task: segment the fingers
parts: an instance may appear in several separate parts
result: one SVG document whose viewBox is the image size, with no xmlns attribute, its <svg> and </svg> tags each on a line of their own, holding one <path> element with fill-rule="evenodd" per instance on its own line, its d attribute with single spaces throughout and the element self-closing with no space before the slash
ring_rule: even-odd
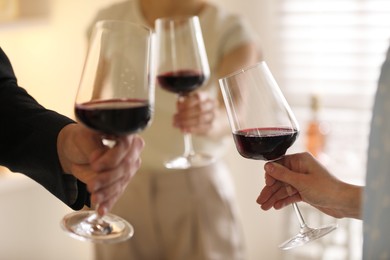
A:
<svg viewBox="0 0 390 260">
<path fill-rule="evenodd" d="M 282 165 L 278 163 L 273 162 L 269 162 L 264 165 L 265 174 L 268 175 L 269 180 L 266 180 L 266 183 L 271 183 L 277 180 L 286 183 L 295 187 L 296 187 L 297 179 L 299 177 L 297 173 L 290 170 Z"/>
<path fill-rule="evenodd" d="M 265 186 L 258 197 L 256 201 L 258 204 L 262 205 L 266 203 L 267 202 L 269 202 L 271 205 L 273 200 L 273 203 L 276 199 L 276 197 L 271 201 L 271 198 L 277 194 L 280 190 L 282 186 L 280 182 L 278 182 L 274 184 L 276 185 L 269 186 Z M 266 207 L 269 208 L 271 207 Z M 272 205 L 271 206 L 272 208 Z"/>
<path fill-rule="evenodd" d="M 303 153 L 301 154 L 297 154 L 285 156 L 276 162 L 269 162 L 264 165 L 265 175 L 265 186 L 261 192 L 257 199 L 257 203 L 260 204 L 263 210 L 267 210 L 271 208 L 279 209 L 294 202 L 302 201 L 305 196 L 305 202 L 307 199 L 307 188 L 313 186 L 312 183 L 316 180 L 318 169 L 314 170 L 313 159 L 310 154 Z"/>
<path fill-rule="evenodd" d="M 101 189 L 96 191 L 96 192 L 91 194 L 91 203 L 95 205 L 99 205 L 98 209 L 97 209 L 100 215 L 103 215 L 112 209 L 112 208 L 115 203 L 123 193 L 129 181 L 130 180 L 120 179 L 111 184 L 106 186 Z"/>
<path fill-rule="evenodd" d="M 141 163 L 140 155 L 144 145 L 143 139 L 137 135 L 116 138 L 114 147 L 110 148 L 102 144 L 101 135 L 86 128 L 79 124 L 70 124 L 62 130 L 57 141 L 58 145 L 58 152 L 61 164 L 65 172 L 70 173 L 82 182 L 86 184 L 87 189 L 91 195 L 91 200 L 92 204 L 99 204 L 99 214 L 103 214 L 110 210 L 118 199 L 122 194 L 133 176 L 140 167 Z"/>
<path fill-rule="evenodd" d="M 290 198 L 292 196 L 298 191 L 291 186 L 286 184 L 285 187 L 287 194 Z"/>
<path fill-rule="evenodd" d="M 262 210 L 268 210 L 271 208 L 279 209 L 293 202 L 300 201 L 301 198 L 297 190 L 290 184 L 295 183 L 294 177 L 297 177 L 297 173 L 293 173 L 289 170 L 283 166 L 278 163 L 273 162 L 269 162 L 264 165 L 265 173 L 265 186 L 258 197 L 256 202 L 261 205 Z"/>
<path fill-rule="evenodd" d="M 92 194 L 91 199 L 92 204 L 99 204 L 99 206 L 107 211 L 111 210 L 113 206 L 125 190 L 130 181 L 140 167 L 141 163 L 141 159 L 139 158 L 127 165 L 124 169 L 124 174 L 118 176 L 117 178 L 113 177 L 114 175 L 111 171 L 106 174 L 112 178 L 107 180 L 107 183 L 94 193 Z"/>
<path fill-rule="evenodd" d="M 261 205 L 262 210 L 268 210 L 271 208 L 279 209 L 285 207 L 293 202 L 297 202 L 302 200 L 299 194 L 296 189 L 291 186 L 278 181 L 276 181 L 273 185 L 269 186 L 265 186 L 258 197 L 256 202 Z"/>
<path fill-rule="evenodd" d="M 79 177 L 87 186 L 88 191 L 91 193 L 91 200 L 92 204 L 99 204 L 99 210 L 101 214 L 103 214 L 112 208 L 115 203 L 122 194 L 133 176 L 140 167 L 141 163 L 140 154 L 144 146 L 144 142 L 143 139 L 136 135 L 124 137 L 117 140 L 117 143 L 114 148 L 106 150 L 107 151 L 99 156 L 96 154 L 93 156 L 91 165 L 76 165 L 74 171 L 80 172 Z"/>
<path fill-rule="evenodd" d="M 271 186 L 275 184 L 277 180 L 268 174 L 264 174 L 265 178 L 265 185 L 267 186 Z"/>
<path fill-rule="evenodd" d="M 142 150 L 144 146 L 144 140 L 137 135 L 131 135 L 124 137 L 118 138 L 116 141 L 116 145 L 111 149 L 107 149 L 103 151 L 99 150 L 93 153 L 90 158 L 92 168 L 97 171 L 101 171 L 118 167 L 118 165 L 124 161 L 124 160 L 133 161 L 139 157 Z"/>
<path fill-rule="evenodd" d="M 278 210 L 290 205 L 293 203 L 296 203 L 302 201 L 299 195 L 297 193 L 296 195 L 288 197 L 282 200 L 276 201 L 273 207 L 274 207 L 274 209 Z"/>
<path fill-rule="evenodd" d="M 215 100 L 209 98 L 205 92 L 197 92 L 187 97 L 182 97 L 178 100 L 177 107 L 177 112 L 174 116 L 173 122 L 174 126 L 179 128 L 183 131 L 201 134 L 207 132 L 211 128 L 217 112 L 217 105 Z"/>
</svg>

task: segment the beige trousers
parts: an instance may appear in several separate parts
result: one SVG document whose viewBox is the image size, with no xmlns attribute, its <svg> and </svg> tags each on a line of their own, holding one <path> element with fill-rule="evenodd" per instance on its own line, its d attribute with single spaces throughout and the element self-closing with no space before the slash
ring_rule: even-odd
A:
<svg viewBox="0 0 390 260">
<path fill-rule="evenodd" d="M 245 259 L 241 225 L 238 218 L 238 210 L 235 199 L 234 189 L 229 172 L 223 163 L 218 162 L 210 166 L 182 171 L 173 171 L 161 173 L 140 172 L 134 177 L 123 196 L 115 206 L 113 212 L 129 221 L 134 226 L 135 232 L 133 238 L 127 241 L 116 244 L 99 244 L 95 246 L 96 260 L 192 260 Z"/>
</svg>

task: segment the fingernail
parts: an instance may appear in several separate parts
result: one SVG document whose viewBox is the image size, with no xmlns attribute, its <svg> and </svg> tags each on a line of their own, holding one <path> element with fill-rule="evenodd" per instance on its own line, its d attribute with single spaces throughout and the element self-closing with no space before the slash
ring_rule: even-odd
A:
<svg viewBox="0 0 390 260">
<path fill-rule="evenodd" d="M 94 202 L 98 204 L 102 201 L 103 197 L 101 194 L 100 194 L 96 194 L 95 199 L 96 201 Z"/>
<path fill-rule="evenodd" d="M 100 181 L 96 181 L 93 186 L 95 192 L 96 191 L 100 189 L 102 185 L 101 185 Z"/>
<path fill-rule="evenodd" d="M 267 163 L 264 168 L 267 172 L 272 172 L 274 169 L 274 165 L 271 163 Z"/>
</svg>

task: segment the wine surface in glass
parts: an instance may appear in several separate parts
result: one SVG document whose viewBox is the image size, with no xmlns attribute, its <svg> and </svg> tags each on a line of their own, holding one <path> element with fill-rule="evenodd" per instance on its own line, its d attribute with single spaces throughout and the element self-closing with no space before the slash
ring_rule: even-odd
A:
<svg viewBox="0 0 390 260">
<path fill-rule="evenodd" d="M 110 99 L 112 100 L 96 101 L 92 101 L 76 105 L 75 110 L 77 118 L 87 126 L 105 134 L 119 136 L 138 132 L 144 129 L 148 124 L 151 118 L 152 111 L 149 103 L 147 100 L 133 99 Z"/>
<path fill-rule="evenodd" d="M 197 88 L 203 85 L 206 79 L 204 74 L 195 70 L 179 70 L 177 71 L 164 73 L 157 76 L 158 82 L 162 88 L 170 92 L 176 93 L 180 95 L 184 95 L 189 93 L 193 91 Z"/>
<path fill-rule="evenodd" d="M 299 132 L 295 129 L 287 128 L 253 128 L 247 129 L 239 130 L 233 133 L 233 137 L 238 151 L 243 157 L 251 159 L 260 160 L 273 160 L 277 159 L 281 157 L 285 154 L 287 150 L 295 141 L 297 137 Z"/>
</svg>

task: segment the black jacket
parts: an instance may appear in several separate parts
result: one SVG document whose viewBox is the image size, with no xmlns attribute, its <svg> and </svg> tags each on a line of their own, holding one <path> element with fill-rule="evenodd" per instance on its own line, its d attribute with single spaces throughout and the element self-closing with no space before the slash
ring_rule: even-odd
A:
<svg viewBox="0 0 390 260">
<path fill-rule="evenodd" d="M 74 121 L 53 111 L 44 108 L 26 92 L 23 88 L 19 87 L 11 63 L 4 52 L 0 47 L 0 164 L 7 167 L 14 172 L 23 173 L 43 186 L 54 195 L 66 204 L 74 209 L 81 209 L 85 204 L 89 204 L 89 197 L 84 184 L 78 181 L 71 175 L 64 174 L 61 168 L 57 153 L 56 143 L 58 134 L 63 127 L 68 124 Z M 78 192 L 76 202 L 70 204 L 67 196 L 71 191 L 72 181 Z"/>
</svg>

